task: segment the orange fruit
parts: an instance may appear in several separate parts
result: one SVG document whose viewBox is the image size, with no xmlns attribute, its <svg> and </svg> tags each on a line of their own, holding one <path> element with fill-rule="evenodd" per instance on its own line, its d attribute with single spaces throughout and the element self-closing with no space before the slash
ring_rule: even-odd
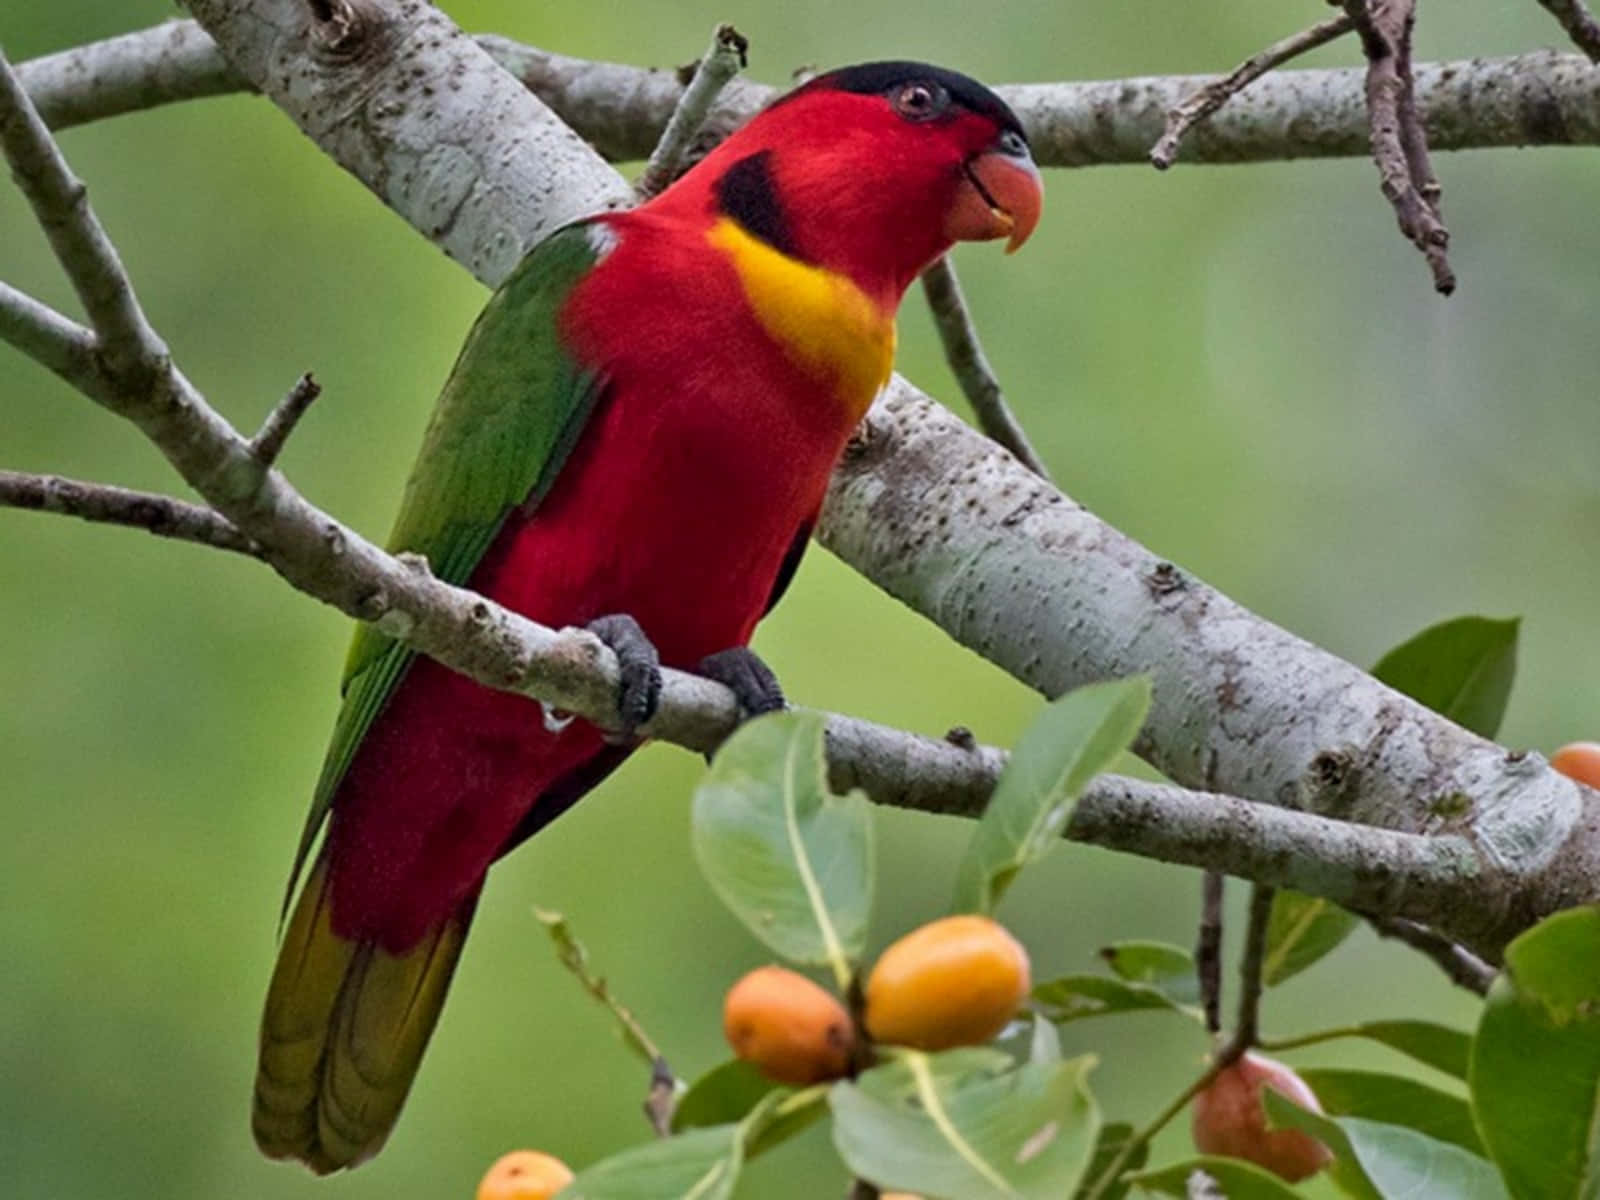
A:
<svg viewBox="0 0 1600 1200">
<path fill-rule="evenodd" d="M 1562 747 L 1550 758 L 1551 766 L 1559 772 L 1591 788 L 1600 788 L 1600 742 L 1577 742 Z"/>
<path fill-rule="evenodd" d="M 539 1151 L 519 1150 L 508 1153 L 495 1162 L 481 1180 L 476 1193 L 476 1200 L 552 1200 L 574 1177 L 573 1172 L 559 1159 Z"/>
<path fill-rule="evenodd" d="M 864 1024 L 875 1040 L 930 1050 L 987 1042 L 1006 1026 L 1028 994 L 1031 985 L 1029 960 L 1025 950 L 999 923 L 978 915 L 959 915 L 936 920 L 909 933 L 888 947 L 877 961 L 866 984 Z"/>
<path fill-rule="evenodd" d="M 1333 1156 L 1323 1144 L 1302 1131 L 1290 1129 L 1268 1130 L 1260 1093 L 1267 1086 L 1300 1106 L 1321 1113 L 1321 1109 L 1313 1092 L 1290 1067 L 1261 1055 L 1248 1053 L 1222 1071 L 1193 1101 L 1192 1128 L 1194 1144 L 1202 1153 L 1245 1159 L 1291 1182 L 1301 1181 L 1329 1164 Z"/>
<path fill-rule="evenodd" d="M 842 1076 L 849 1070 L 854 1039 L 850 1017 L 838 999 L 807 977 L 782 967 L 768 966 L 748 972 L 726 994 L 723 1017 L 724 1033 L 737 1056 L 755 1065 L 765 1076 L 784 1084 L 805 1085 Z"/>
</svg>

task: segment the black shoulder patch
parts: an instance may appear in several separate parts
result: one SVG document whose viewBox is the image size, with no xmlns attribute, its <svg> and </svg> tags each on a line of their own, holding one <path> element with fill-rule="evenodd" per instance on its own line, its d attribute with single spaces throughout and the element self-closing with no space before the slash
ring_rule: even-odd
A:
<svg viewBox="0 0 1600 1200">
<path fill-rule="evenodd" d="M 970 77 L 951 70 L 913 61 L 897 60 L 861 64 L 838 69 L 813 79 L 790 95 L 813 90 L 836 90 L 862 94 L 886 93 L 913 82 L 930 81 L 941 85 L 957 103 L 968 110 L 993 119 L 1001 128 L 1024 134 L 1021 123 L 1007 104 L 988 88 Z"/>
<path fill-rule="evenodd" d="M 736 161 L 716 183 L 715 195 L 719 211 L 732 219 L 752 235 L 790 256 L 797 255 L 787 218 L 779 199 L 771 168 L 771 150 L 763 150 Z"/>
</svg>

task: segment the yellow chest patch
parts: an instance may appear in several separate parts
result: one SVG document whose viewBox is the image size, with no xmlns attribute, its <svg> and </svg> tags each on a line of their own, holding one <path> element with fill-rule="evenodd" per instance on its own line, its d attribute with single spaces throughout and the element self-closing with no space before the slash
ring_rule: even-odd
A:
<svg viewBox="0 0 1600 1200">
<path fill-rule="evenodd" d="M 894 319 L 847 277 L 791 258 L 750 234 L 730 218 L 718 219 L 707 234 L 708 241 L 730 258 L 753 312 L 764 329 L 796 362 L 828 385 L 858 418 L 888 380 L 892 367 L 896 335 Z"/>
</svg>

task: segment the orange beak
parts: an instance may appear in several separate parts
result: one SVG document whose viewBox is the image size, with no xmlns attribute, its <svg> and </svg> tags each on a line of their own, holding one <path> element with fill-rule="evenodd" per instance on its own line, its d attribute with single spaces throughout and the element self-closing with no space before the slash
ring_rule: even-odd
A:
<svg viewBox="0 0 1600 1200">
<path fill-rule="evenodd" d="M 1007 239 L 1006 253 L 1013 253 L 1028 239 L 1040 219 L 1043 197 L 1041 176 L 1022 139 L 1008 133 L 996 149 L 988 150 L 966 161 L 961 168 L 965 177 L 945 223 L 945 234 L 953 241 Z"/>
</svg>

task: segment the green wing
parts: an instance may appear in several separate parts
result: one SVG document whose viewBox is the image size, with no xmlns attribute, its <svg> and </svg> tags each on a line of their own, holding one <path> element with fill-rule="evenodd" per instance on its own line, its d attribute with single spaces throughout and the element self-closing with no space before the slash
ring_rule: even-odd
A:
<svg viewBox="0 0 1600 1200">
<path fill-rule="evenodd" d="M 557 324 L 558 309 L 600 256 L 588 225 L 564 227 L 536 247 L 496 291 L 471 330 L 441 394 L 405 490 L 402 506 L 387 544 L 390 551 L 424 554 L 437 578 L 464 585 L 514 507 L 536 503 L 547 493 L 602 391 L 601 378 L 575 361 L 561 340 Z M 364 623 L 356 627 L 342 682 L 343 702 L 291 872 L 286 905 L 358 746 L 407 671 L 415 653 Z"/>
</svg>

